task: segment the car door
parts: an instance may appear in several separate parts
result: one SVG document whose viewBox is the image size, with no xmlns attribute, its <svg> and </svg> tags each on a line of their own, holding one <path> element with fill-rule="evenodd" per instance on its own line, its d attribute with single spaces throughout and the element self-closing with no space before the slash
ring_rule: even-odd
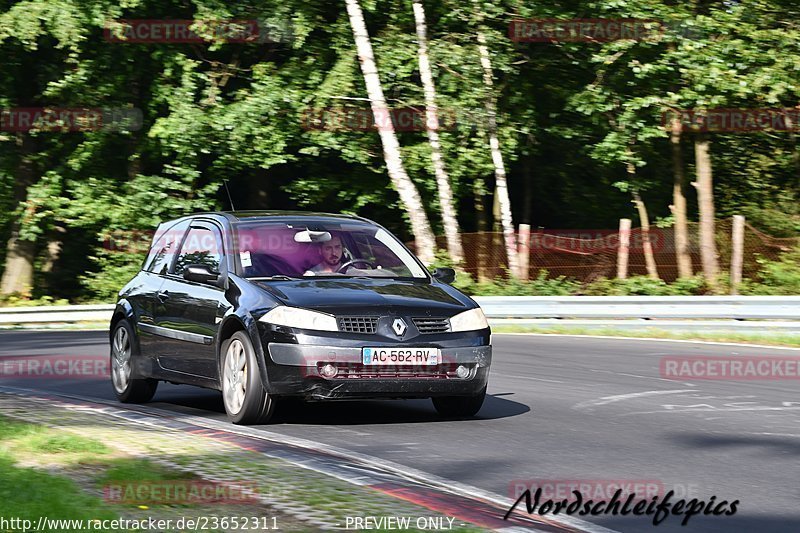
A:
<svg viewBox="0 0 800 533">
<path fill-rule="evenodd" d="M 141 354 L 149 359 L 157 358 L 162 343 L 163 337 L 157 334 L 155 326 L 155 318 L 157 299 L 157 295 L 164 283 L 170 265 L 174 262 L 178 249 L 189 226 L 189 220 L 177 221 L 179 222 L 166 223 L 155 232 L 153 245 L 144 263 L 141 278 L 143 286 L 128 298 L 133 308 L 137 324 Z"/>
<path fill-rule="evenodd" d="M 159 355 L 159 361 L 162 367 L 168 370 L 201 377 L 214 379 L 217 375 L 215 340 L 219 323 L 230 305 L 225 298 L 224 289 L 214 284 L 185 280 L 183 276 L 185 268 L 192 264 L 203 264 L 227 278 L 227 270 L 221 229 L 212 222 L 194 220 L 184 238 L 176 258 L 163 284 L 158 292 L 155 317 L 156 326 L 163 340 Z"/>
</svg>

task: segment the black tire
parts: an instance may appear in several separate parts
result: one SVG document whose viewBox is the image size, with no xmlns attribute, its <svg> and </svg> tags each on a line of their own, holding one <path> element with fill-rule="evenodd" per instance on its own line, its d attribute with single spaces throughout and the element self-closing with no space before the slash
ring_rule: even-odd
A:
<svg viewBox="0 0 800 533">
<path fill-rule="evenodd" d="M 266 392 L 261 381 L 254 349 L 249 337 L 244 331 L 237 331 L 221 345 L 220 379 L 224 405 L 229 419 L 233 423 L 239 425 L 263 424 L 268 422 L 274 412 L 276 401 Z M 244 357 L 244 367 L 240 366 Z M 228 365 L 232 365 L 229 374 Z M 243 385 L 240 392 L 239 384 Z"/>
<path fill-rule="evenodd" d="M 477 414 L 481 408 L 486 395 L 486 387 L 481 392 L 475 395 L 467 396 L 455 396 L 433 397 L 432 401 L 435 408 L 440 415 L 450 418 L 462 418 L 471 417 Z"/>
<path fill-rule="evenodd" d="M 133 329 L 129 322 L 123 318 L 115 325 L 111 335 L 110 360 L 110 370 L 112 386 L 119 401 L 123 403 L 146 403 L 152 399 L 157 389 L 158 381 L 150 378 L 133 378 L 134 360 L 140 356 L 138 345 L 135 341 Z"/>
</svg>

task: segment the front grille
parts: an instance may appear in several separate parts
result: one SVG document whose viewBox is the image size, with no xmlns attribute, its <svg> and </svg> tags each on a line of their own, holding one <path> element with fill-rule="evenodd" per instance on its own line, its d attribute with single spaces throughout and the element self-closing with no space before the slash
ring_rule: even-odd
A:
<svg viewBox="0 0 800 533">
<path fill-rule="evenodd" d="M 334 379 L 384 379 L 397 378 L 420 379 L 459 379 L 456 374 L 457 364 L 450 363 L 428 366 L 394 365 L 390 366 L 374 365 L 364 365 L 360 363 L 351 363 L 345 364 L 335 363 L 338 371 Z M 325 363 L 319 363 L 318 368 L 322 367 Z M 470 375 L 472 377 L 472 368 Z"/>
<path fill-rule="evenodd" d="M 412 319 L 419 332 L 423 334 L 440 333 L 448 332 L 450 329 L 449 320 L 446 318 L 440 318 L 421 317 Z"/>
<path fill-rule="evenodd" d="M 376 332 L 378 319 L 377 317 L 353 316 L 347 317 L 339 317 L 339 330 L 345 332 L 354 333 L 373 334 Z"/>
</svg>

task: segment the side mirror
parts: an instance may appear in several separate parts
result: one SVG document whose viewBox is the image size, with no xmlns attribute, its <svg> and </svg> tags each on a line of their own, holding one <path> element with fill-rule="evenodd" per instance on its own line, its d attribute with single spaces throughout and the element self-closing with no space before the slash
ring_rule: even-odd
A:
<svg viewBox="0 0 800 533">
<path fill-rule="evenodd" d="M 450 284 L 455 280 L 456 275 L 454 269 L 450 268 L 437 268 L 432 272 L 433 277 L 442 282 Z"/>
<path fill-rule="evenodd" d="M 220 273 L 213 271 L 209 265 L 201 264 L 189 264 L 184 268 L 183 277 L 185 280 L 217 285 L 220 279 Z"/>
</svg>

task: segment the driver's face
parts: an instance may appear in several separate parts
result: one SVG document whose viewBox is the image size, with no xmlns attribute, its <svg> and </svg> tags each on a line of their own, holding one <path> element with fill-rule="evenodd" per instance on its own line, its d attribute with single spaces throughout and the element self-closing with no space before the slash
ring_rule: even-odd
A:
<svg viewBox="0 0 800 533">
<path fill-rule="evenodd" d="M 334 237 L 330 240 L 322 245 L 321 252 L 324 262 L 331 267 L 338 266 L 341 260 L 343 250 L 341 241 L 339 237 Z"/>
</svg>

